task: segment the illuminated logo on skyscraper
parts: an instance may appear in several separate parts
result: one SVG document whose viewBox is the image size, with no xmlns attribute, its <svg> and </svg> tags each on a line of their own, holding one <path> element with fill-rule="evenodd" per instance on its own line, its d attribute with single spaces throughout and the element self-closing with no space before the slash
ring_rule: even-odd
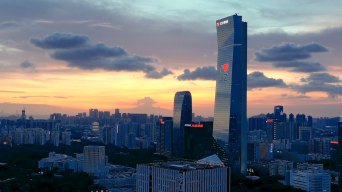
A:
<svg viewBox="0 0 342 192">
<path fill-rule="evenodd" d="M 227 72 L 229 65 L 228 63 L 227 63 L 223 65 L 223 68 L 224 72 Z"/>
<path fill-rule="evenodd" d="M 217 22 L 217 27 L 222 26 L 220 25 L 228 24 L 230 22 L 227 20 L 221 22 Z"/>
</svg>

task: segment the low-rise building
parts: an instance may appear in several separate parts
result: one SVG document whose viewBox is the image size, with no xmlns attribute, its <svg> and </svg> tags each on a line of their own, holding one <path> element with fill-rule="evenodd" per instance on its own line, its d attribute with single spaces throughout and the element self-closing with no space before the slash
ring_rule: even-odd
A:
<svg viewBox="0 0 342 192">
<path fill-rule="evenodd" d="M 292 170 L 290 173 L 290 185 L 296 188 L 297 188 L 310 192 L 330 192 L 331 190 L 331 178 L 330 174 L 326 173 L 324 173 L 321 171 L 316 169 L 312 169 L 314 170 L 296 171 Z"/>
<path fill-rule="evenodd" d="M 38 166 L 38 168 L 44 169 L 48 169 L 50 170 L 56 167 L 57 168 L 60 170 L 74 169 L 74 172 L 83 171 L 83 160 L 79 159 L 75 159 L 74 157 L 63 154 L 57 154 L 54 152 L 50 152 L 48 158 L 45 158 L 39 161 Z"/>
<path fill-rule="evenodd" d="M 142 164 L 137 166 L 137 192 L 162 191 L 176 192 L 180 191 L 195 192 L 209 192 L 207 191 L 225 192 L 229 190 L 229 171 L 219 159 L 216 155 L 214 155 L 207 158 L 194 162 L 183 161 Z"/>
</svg>

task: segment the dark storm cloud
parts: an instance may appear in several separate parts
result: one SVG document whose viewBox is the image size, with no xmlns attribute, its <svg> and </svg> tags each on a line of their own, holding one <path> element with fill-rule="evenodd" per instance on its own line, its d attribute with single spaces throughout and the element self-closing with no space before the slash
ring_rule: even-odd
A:
<svg viewBox="0 0 342 192">
<path fill-rule="evenodd" d="M 11 28 L 16 27 L 20 27 L 23 25 L 15 21 L 6 21 L 1 23 L 0 24 L 0 30 L 3 29 Z"/>
<path fill-rule="evenodd" d="M 21 69 L 22 68 L 33 68 L 36 66 L 34 64 L 27 60 L 23 62 L 20 64 Z"/>
<path fill-rule="evenodd" d="M 173 72 L 168 70 L 167 68 L 162 68 L 164 69 L 160 72 L 156 71 L 152 71 L 146 74 L 145 76 L 146 78 L 155 79 L 160 79 L 168 75 L 173 74 L 174 74 Z"/>
<path fill-rule="evenodd" d="M 320 52 L 327 52 L 328 50 L 327 48 L 317 43 L 313 42 L 306 45 L 296 45 L 292 43 L 284 43 L 278 46 L 273 46 L 270 48 L 264 48 L 259 51 L 256 51 L 254 54 L 255 57 L 254 60 L 260 62 L 274 62 L 289 61 L 293 61 L 299 59 L 306 59 L 311 57 L 311 53 Z"/>
<path fill-rule="evenodd" d="M 340 85 L 333 85 L 320 82 L 312 81 L 306 84 L 302 85 L 291 85 L 290 88 L 295 91 L 299 93 L 305 94 L 309 92 L 325 92 L 329 97 L 334 98 L 342 95 L 342 86 Z"/>
<path fill-rule="evenodd" d="M 135 55 L 136 56 L 128 57 L 121 57 L 114 59 L 101 58 L 90 60 L 63 60 L 68 62 L 68 66 L 70 67 L 74 67 L 85 70 L 91 70 L 100 69 L 108 71 L 116 71 L 118 72 L 123 71 L 134 72 L 138 72 L 140 71 L 145 73 L 149 73 L 156 70 L 157 69 L 153 66 L 145 63 L 148 62 L 155 62 L 156 60 L 157 59 L 147 57 L 145 58 Z"/>
<path fill-rule="evenodd" d="M 71 61 L 90 60 L 94 60 L 104 58 L 117 57 L 122 56 L 126 56 L 127 52 L 121 47 L 117 46 L 109 47 L 103 43 L 97 43 L 94 45 L 90 45 L 82 47 L 75 49 L 68 49 L 58 50 L 51 54 L 50 57 L 57 60 Z M 149 60 L 145 62 L 150 62 L 150 59 L 145 60 Z M 143 57 L 142 59 L 139 60 L 143 60 Z"/>
<path fill-rule="evenodd" d="M 217 72 L 215 67 L 213 66 L 209 66 L 207 67 L 202 67 L 204 68 L 199 67 L 194 70 L 195 71 L 190 71 L 189 69 L 185 69 L 183 74 L 180 75 L 176 78 L 180 81 L 189 80 L 198 80 L 196 79 L 203 80 L 216 80 Z"/>
<path fill-rule="evenodd" d="M 324 67 L 321 63 L 317 62 L 316 63 L 310 62 L 292 61 L 288 62 L 284 62 L 274 63 L 272 65 L 276 68 L 293 68 L 293 69 L 288 71 L 293 72 L 302 72 L 309 73 L 314 72 L 327 71 L 326 67 Z"/>
<path fill-rule="evenodd" d="M 92 44 L 88 36 L 66 33 L 54 33 L 51 35 L 46 36 L 42 39 L 36 38 L 31 38 L 30 42 L 36 46 L 45 49 L 57 49 L 52 53 L 50 54 L 50 58 L 67 62 L 69 67 L 74 67 L 85 70 L 93 70 L 100 69 L 108 71 L 118 71 L 138 72 L 140 71 L 146 73 L 145 77 L 148 78 L 159 79 L 174 73 L 165 68 L 159 73 L 154 66 L 146 63 L 153 63 L 158 62 L 158 59 L 153 57 L 144 57 L 137 55 L 129 56 L 126 50 L 119 46 L 114 46 L 110 47 L 103 43 Z"/>
<path fill-rule="evenodd" d="M 274 87 L 278 87 L 283 88 L 288 87 L 282 79 L 278 79 L 270 78 L 266 77 L 262 72 L 256 71 L 249 74 L 248 73 L 247 80 L 247 86 L 249 90 L 251 90 L 255 88 L 259 88 Z"/>
<path fill-rule="evenodd" d="M 336 83 L 341 82 L 341 81 L 338 76 L 335 76 L 328 73 L 312 73 L 314 74 L 310 74 L 307 78 L 303 78 L 302 77 L 301 82 L 307 82 L 312 81 L 324 83 Z"/>
<path fill-rule="evenodd" d="M 83 35 L 75 35 L 71 33 L 61 33 L 57 32 L 46 36 L 42 39 L 35 37 L 30 39 L 30 43 L 36 46 L 37 47 L 44 49 L 61 49 L 74 48 L 79 47 L 84 45 L 90 41 L 90 37 Z"/>
</svg>

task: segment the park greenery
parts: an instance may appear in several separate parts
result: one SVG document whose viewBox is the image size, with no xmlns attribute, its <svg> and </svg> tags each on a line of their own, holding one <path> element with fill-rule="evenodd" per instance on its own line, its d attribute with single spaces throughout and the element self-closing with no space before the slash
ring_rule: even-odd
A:
<svg viewBox="0 0 342 192">
<path fill-rule="evenodd" d="M 70 146 L 61 145 L 57 147 L 49 144 L 43 145 L 20 145 L 11 147 L 7 146 L 0 146 L 0 163 L 7 163 L 4 165 L 0 165 L 0 189 L 2 192 L 9 191 L 59 191 L 95 191 L 103 188 L 93 183 L 94 178 L 89 177 L 86 173 L 75 173 L 64 171 L 52 170 L 43 174 L 38 173 L 41 171 L 38 167 L 38 161 L 49 156 L 49 152 L 55 152 L 58 154 L 64 154 L 75 157 L 75 153 L 83 153 L 84 146 L 95 145 L 103 145 L 103 143 L 93 143 L 83 139 L 81 142 L 72 142 Z M 113 164 L 129 166 L 135 168 L 137 164 L 146 163 L 150 163 L 156 160 L 166 160 L 166 157 L 154 154 L 156 150 L 131 150 L 119 147 L 110 144 L 106 146 L 106 153 L 109 163 Z"/>
</svg>

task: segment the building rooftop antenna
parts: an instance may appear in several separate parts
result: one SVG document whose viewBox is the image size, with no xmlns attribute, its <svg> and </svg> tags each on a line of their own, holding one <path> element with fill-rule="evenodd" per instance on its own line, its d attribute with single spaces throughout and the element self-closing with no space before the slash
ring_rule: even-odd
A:
<svg viewBox="0 0 342 192">
<path fill-rule="evenodd" d="M 235 15 L 238 15 L 240 13 L 235 13 Z"/>
</svg>

